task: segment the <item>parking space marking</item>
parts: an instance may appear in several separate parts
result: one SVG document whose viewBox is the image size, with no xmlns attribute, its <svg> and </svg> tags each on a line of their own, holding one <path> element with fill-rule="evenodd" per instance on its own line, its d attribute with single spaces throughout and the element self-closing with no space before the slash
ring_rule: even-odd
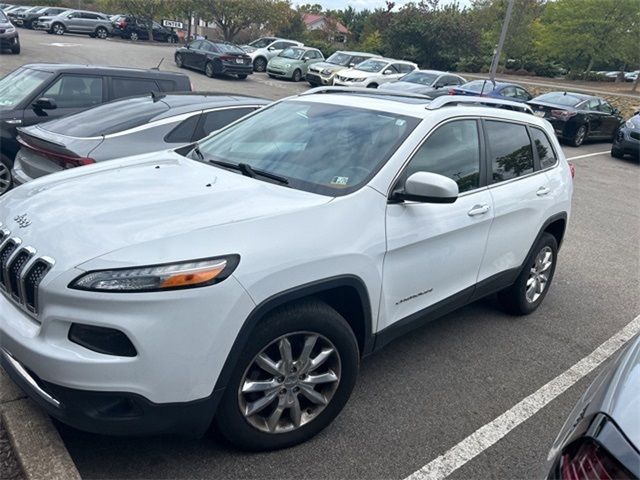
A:
<svg viewBox="0 0 640 480">
<path fill-rule="evenodd" d="M 594 370 L 619 350 L 623 345 L 640 332 L 640 314 L 635 319 L 585 357 L 570 368 L 524 399 L 504 413 L 480 428 L 443 454 L 433 460 L 419 470 L 409 476 L 404 480 L 430 480 L 443 479 L 461 467 L 506 436 L 509 432 L 530 418 L 553 400 Z"/>
<path fill-rule="evenodd" d="M 610 151 L 608 150 L 606 151 L 598 152 L 587 154 L 567 158 L 568 161 L 573 160 L 585 158 L 610 153 Z"/>
</svg>

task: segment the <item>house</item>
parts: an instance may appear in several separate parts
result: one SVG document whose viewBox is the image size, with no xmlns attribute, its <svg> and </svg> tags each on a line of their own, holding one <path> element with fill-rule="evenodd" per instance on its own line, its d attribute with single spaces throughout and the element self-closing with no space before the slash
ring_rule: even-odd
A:
<svg viewBox="0 0 640 480">
<path fill-rule="evenodd" d="M 302 18 L 307 30 L 321 30 L 328 33 L 328 41 L 346 43 L 350 31 L 339 21 L 333 18 L 322 15 L 305 13 Z"/>
</svg>

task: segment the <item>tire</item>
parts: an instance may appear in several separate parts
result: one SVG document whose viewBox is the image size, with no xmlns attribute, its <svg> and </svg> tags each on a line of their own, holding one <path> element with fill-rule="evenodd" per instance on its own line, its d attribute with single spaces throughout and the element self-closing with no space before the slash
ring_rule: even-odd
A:
<svg viewBox="0 0 640 480">
<path fill-rule="evenodd" d="M 211 78 L 215 76 L 215 67 L 213 62 L 207 62 L 205 66 L 204 72 L 207 77 Z"/>
<path fill-rule="evenodd" d="M 132 41 L 137 41 L 139 40 L 139 36 L 137 32 L 131 32 L 129 36 L 129 39 Z"/>
<path fill-rule="evenodd" d="M 302 78 L 302 73 L 300 69 L 297 69 L 293 72 L 292 79 L 295 82 L 300 82 Z"/>
<path fill-rule="evenodd" d="M 175 57 L 174 57 L 176 65 L 179 68 L 184 68 L 183 59 L 182 55 L 180 53 L 176 53 Z"/>
<path fill-rule="evenodd" d="M 64 35 L 64 34 L 66 31 L 66 29 L 63 24 L 59 23 L 56 23 L 52 25 L 51 29 L 54 34 L 59 35 Z"/>
<path fill-rule="evenodd" d="M 576 131 L 576 132 L 570 141 L 570 144 L 575 147 L 578 147 L 582 145 L 587 136 L 587 126 L 583 123 Z"/>
<path fill-rule="evenodd" d="M 278 78 L 276 76 L 272 74 L 268 74 L 268 75 L 270 78 L 274 79 Z"/>
<path fill-rule="evenodd" d="M 378 88 L 378 84 L 374 83 L 368 84 L 366 88 L 371 88 L 376 89 Z"/>
<path fill-rule="evenodd" d="M 169 35 L 166 40 L 167 43 L 173 44 L 177 43 L 175 36 Z"/>
<path fill-rule="evenodd" d="M 621 159 L 624 158 L 624 150 L 617 147 L 614 142 L 611 148 L 611 152 L 610 153 L 613 158 Z"/>
<path fill-rule="evenodd" d="M 21 50 L 20 44 L 19 44 L 11 47 L 11 50 L 12 54 L 20 54 Z"/>
<path fill-rule="evenodd" d="M 237 77 L 240 80 L 244 80 L 249 76 L 246 74 L 238 74 Z"/>
<path fill-rule="evenodd" d="M 537 309 L 544 299 L 551 285 L 557 262 L 558 245 L 554 236 L 545 232 L 535 245 L 522 270 L 513 285 L 498 293 L 498 298 L 507 312 L 516 315 L 528 315 Z"/>
<path fill-rule="evenodd" d="M 232 443 L 240 448 L 257 451 L 272 450 L 293 446 L 309 439 L 326 427 L 340 412 L 348 400 L 356 381 L 359 361 L 358 345 L 351 328 L 340 314 L 323 302 L 316 300 L 309 300 L 278 308 L 256 326 L 239 358 L 218 408 L 215 422 L 220 432 Z M 281 352 L 288 350 L 281 346 L 285 338 L 289 343 L 293 361 L 291 367 L 281 374 L 287 363 L 280 361 L 272 374 L 253 363 L 259 354 L 264 354 L 275 362 L 283 359 Z M 270 380 L 277 382 L 266 389 L 251 393 L 241 391 L 241 387 L 248 381 Z M 300 363 L 300 357 L 307 342 L 314 345 L 307 359 L 318 360 L 324 353 L 325 359 L 315 369 L 309 361 Z M 258 401 L 268 397 L 273 397 L 252 414 L 245 416 L 244 412 Z M 329 378 L 322 382 L 306 383 L 303 379 L 312 376 Z M 273 418 L 278 405 L 283 405 L 283 410 L 274 423 L 266 421 Z M 285 404 L 286 400 L 291 400 L 290 407 Z M 300 412 L 299 416 L 292 414 L 296 411 Z M 307 395 L 316 400 L 311 401 Z"/>
<path fill-rule="evenodd" d="M 262 57 L 259 57 L 254 60 L 253 64 L 254 68 L 254 71 L 258 72 L 262 72 L 266 71 L 267 63 L 266 59 Z"/>
<path fill-rule="evenodd" d="M 98 27 L 95 32 L 96 37 L 103 40 L 107 38 L 108 36 L 108 32 L 106 28 L 102 27 Z"/>
<path fill-rule="evenodd" d="M 5 156 L 0 154 L 0 196 L 6 193 L 11 189 L 13 184 L 12 179 L 11 170 L 12 166 L 12 162 Z"/>
<path fill-rule="evenodd" d="M 315 88 L 319 86 L 320 85 L 314 82 L 308 81 L 309 85 L 313 88 Z"/>
</svg>

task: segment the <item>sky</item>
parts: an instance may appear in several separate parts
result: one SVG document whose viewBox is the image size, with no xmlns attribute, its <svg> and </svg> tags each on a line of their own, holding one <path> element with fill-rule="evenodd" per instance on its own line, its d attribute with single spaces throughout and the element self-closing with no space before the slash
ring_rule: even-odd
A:
<svg viewBox="0 0 640 480">
<path fill-rule="evenodd" d="M 384 7 L 386 3 L 385 0 L 311 0 L 307 1 L 303 0 L 295 0 L 291 3 L 295 4 L 318 3 L 328 9 L 343 9 L 350 5 L 357 10 L 366 9 L 372 9 L 380 7 Z M 462 6 L 470 6 L 472 0 L 457 0 L 459 4 Z M 401 5 L 409 2 L 411 0 L 395 0 L 396 5 Z M 452 3 L 456 0 L 441 0 L 442 4 Z"/>
</svg>

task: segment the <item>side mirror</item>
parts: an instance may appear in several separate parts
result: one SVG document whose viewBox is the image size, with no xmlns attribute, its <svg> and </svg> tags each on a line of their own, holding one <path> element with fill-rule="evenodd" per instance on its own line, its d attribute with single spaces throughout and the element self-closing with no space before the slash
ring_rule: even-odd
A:
<svg viewBox="0 0 640 480">
<path fill-rule="evenodd" d="M 274 51 L 275 49 L 275 47 L 271 46 L 269 48 L 268 46 L 268 51 Z"/>
<path fill-rule="evenodd" d="M 41 110 L 52 110 L 57 108 L 56 102 L 52 99 L 44 97 L 42 97 L 38 99 L 31 105 L 36 109 Z"/>
<path fill-rule="evenodd" d="M 383 72 L 383 75 L 389 75 L 394 73 L 393 70 L 389 69 Z"/>
<path fill-rule="evenodd" d="M 350 63 L 349 63 L 348 67 L 351 68 L 353 68 L 356 64 L 352 62 Z"/>
<path fill-rule="evenodd" d="M 459 193 L 459 189 L 457 183 L 453 180 L 442 175 L 428 172 L 416 172 L 409 177 L 405 182 L 404 189 L 393 193 L 391 200 L 400 201 L 413 201 L 423 203 L 439 203 L 444 204 L 449 203 L 453 203 L 457 200 Z"/>
<path fill-rule="evenodd" d="M 615 114 L 616 116 L 621 114 L 620 110 L 617 108 L 613 108 L 612 112 L 614 116 Z"/>
</svg>

